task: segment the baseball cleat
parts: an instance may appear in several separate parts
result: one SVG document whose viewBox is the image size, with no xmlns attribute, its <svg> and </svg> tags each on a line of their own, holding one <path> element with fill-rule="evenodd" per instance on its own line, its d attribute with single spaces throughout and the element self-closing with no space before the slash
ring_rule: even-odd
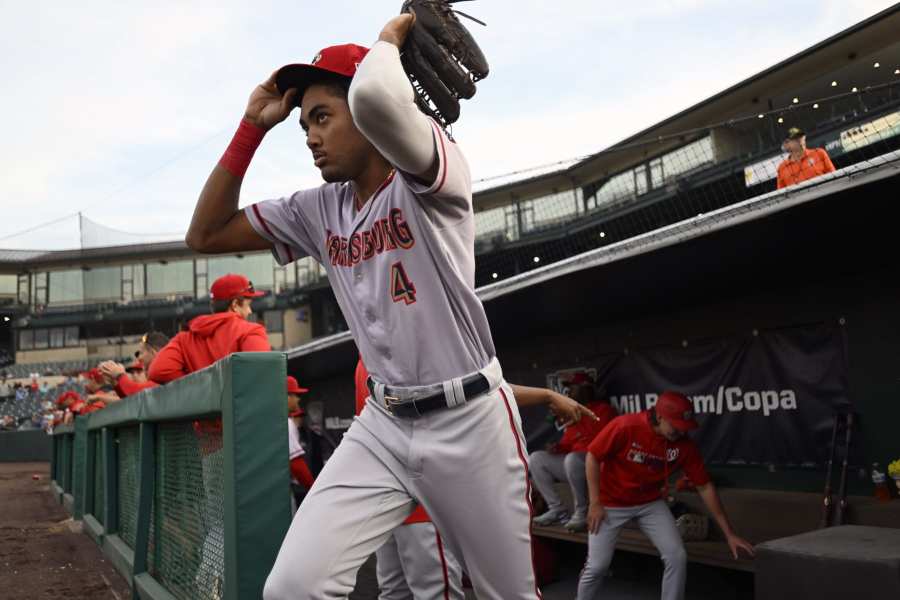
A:
<svg viewBox="0 0 900 600">
<path fill-rule="evenodd" d="M 564 524 L 564 528 L 570 531 L 575 532 L 583 532 L 587 530 L 587 525 L 585 516 L 576 514 L 574 515 Z"/>
<path fill-rule="evenodd" d="M 568 513 L 564 510 L 554 510 L 552 509 L 536 517 L 534 517 L 533 522 L 535 525 L 544 526 L 556 525 L 565 523 L 569 518 Z"/>
</svg>

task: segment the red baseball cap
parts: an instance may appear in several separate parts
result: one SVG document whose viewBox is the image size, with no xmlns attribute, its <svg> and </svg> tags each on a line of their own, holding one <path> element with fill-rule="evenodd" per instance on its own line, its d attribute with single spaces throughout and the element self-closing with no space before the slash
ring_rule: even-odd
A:
<svg viewBox="0 0 900 600">
<path fill-rule="evenodd" d="M 688 431 L 696 429 L 700 426 L 694 418 L 694 412 L 693 405 L 689 399 L 682 394 L 671 391 L 665 391 L 658 398 L 655 408 L 658 417 L 664 418 L 668 421 L 677 429 L 681 431 Z"/>
<path fill-rule="evenodd" d="M 296 394 L 298 395 L 310 391 L 306 388 L 303 388 L 299 386 L 297 379 L 292 376 L 287 376 L 287 392 L 290 394 Z"/>
<path fill-rule="evenodd" d="M 253 298 L 263 296 L 265 292 L 256 291 L 253 286 L 252 282 L 242 275 L 238 274 L 227 274 L 214 281 L 210 289 L 210 297 L 214 300 L 230 300 L 236 298 Z"/>
<path fill-rule="evenodd" d="M 325 48 L 318 52 L 309 64 L 302 63 L 285 65 L 276 72 L 276 87 L 282 95 L 291 88 L 297 88 L 297 94 L 294 102 L 296 106 L 300 106 L 306 89 L 311 85 L 320 81 L 340 77 L 350 79 L 354 76 L 359 65 L 370 49 L 354 44 L 343 44 Z"/>
</svg>

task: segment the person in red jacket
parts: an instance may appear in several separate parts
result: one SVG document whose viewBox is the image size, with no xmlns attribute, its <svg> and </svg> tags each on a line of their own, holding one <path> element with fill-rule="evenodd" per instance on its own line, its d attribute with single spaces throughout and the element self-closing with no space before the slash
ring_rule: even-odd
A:
<svg viewBox="0 0 900 600">
<path fill-rule="evenodd" d="M 699 448 L 686 434 L 697 427 L 691 401 L 682 394 L 668 391 L 660 395 L 654 407 L 646 411 L 617 417 L 590 443 L 586 467 L 590 498 L 588 518 L 588 556 L 579 581 L 577 600 L 593 600 L 597 598 L 614 551 L 619 531 L 629 521 L 634 519 L 660 553 L 664 565 L 662 600 L 681 600 L 684 596 L 687 560 L 686 553 L 672 513 L 663 499 L 668 496 L 668 475 L 683 469 L 721 530 L 735 559 L 740 548 L 752 556 L 753 546 L 733 531 L 714 486 L 706 471 Z"/>
<path fill-rule="evenodd" d="M 569 396 L 588 408 L 598 419 L 583 419 L 565 427 L 562 438 L 548 450 L 537 450 L 529 455 L 529 465 L 535 486 L 547 503 L 547 511 L 533 519 L 533 523 L 543 526 L 561 524 L 571 531 L 586 531 L 587 505 L 587 484 L 585 474 L 586 452 L 591 441 L 616 415 L 615 409 L 604 399 L 598 398 L 594 381 L 585 373 L 577 372 L 565 383 Z M 570 517 L 555 487 L 557 481 L 568 482 L 572 490 L 575 510 Z"/>
<path fill-rule="evenodd" d="M 251 300 L 264 294 L 254 289 L 252 283 L 244 276 L 237 274 L 229 274 L 221 277 L 212 284 L 210 291 L 212 314 L 197 317 L 190 322 L 188 331 L 178 333 L 159 353 L 150 366 L 148 375 L 150 380 L 160 384 L 168 382 L 204 368 L 235 352 L 258 351 L 270 351 L 271 347 L 264 326 L 247 320 L 252 311 Z"/>
<path fill-rule="evenodd" d="M 146 374 L 160 350 L 168 344 L 169 338 L 164 333 L 157 331 L 150 331 L 142 336 L 139 348 L 135 353 L 135 362 L 127 368 L 123 365 L 114 361 L 106 361 L 100 364 L 98 368 L 105 378 L 114 385 L 116 393 L 123 398 L 137 393 L 145 389 L 155 387 L 160 384 L 147 379 Z M 139 378 L 129 374 L 128 371 L 139 364 L 143 367 L 144 378 Z"/>
</svg>

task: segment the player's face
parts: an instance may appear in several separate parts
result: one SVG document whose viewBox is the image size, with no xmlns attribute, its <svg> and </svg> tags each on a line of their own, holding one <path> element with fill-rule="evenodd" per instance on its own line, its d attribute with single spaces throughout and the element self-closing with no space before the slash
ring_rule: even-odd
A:
<svg viewBox="0 0 900 600">
<path fill-rule="evenodd" d="M 342 97 L 333 87 L 317 84 L 309 87 L 304 94 L 302 102 L 300 122 L 307 136 L 307 146 L 311 150 L 314 163 L 320 170 L 324 180 L 328 182 L 339 182 L 353 180 L 363 171 L 374 148 L 356 127 L 353 121 L 346 98 Z"/>
<path fill-rule="evenodd" d="M 660 418 L 659 423 L 660 423 L 659 430 L 661 435 L 671 442 L 677 441 L 683 437 L 684 433 L 673 426 L 669 421 L 664 418 Z"/>
<path fill-rule="evenodd" d="M 245 319 L 249 317 L 252 313 L 251 300 L 246 298 L 240 298 L 233 301 L 232 310 Z"/>
</svg>

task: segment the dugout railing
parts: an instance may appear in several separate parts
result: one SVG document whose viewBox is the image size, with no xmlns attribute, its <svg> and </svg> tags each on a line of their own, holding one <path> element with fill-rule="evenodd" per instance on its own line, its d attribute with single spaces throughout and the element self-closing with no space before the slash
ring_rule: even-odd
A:
<svg viewBox="0 0 900 600">
<path fill-rule="evenodd" d="M 76 519 L 82 519 L 84 531 L 95 540 L 118 571 L 132 584 L 134 598 L 158 600 L 187 599 L 255 600 L 261 597 L 263 585 L 290 522 L 289 471 L 288 467 L 285 357 L 280 353 L 239 353 L 173 383 L 145 391 L 54 430 L 50 489 Z"/>
</svg>

